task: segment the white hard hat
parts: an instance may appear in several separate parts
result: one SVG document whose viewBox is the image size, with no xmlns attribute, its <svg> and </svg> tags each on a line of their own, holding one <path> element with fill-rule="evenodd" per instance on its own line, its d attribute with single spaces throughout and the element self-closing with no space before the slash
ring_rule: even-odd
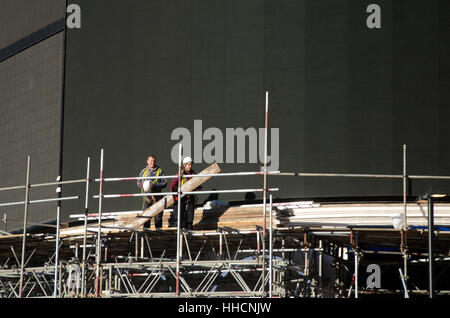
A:
<svg viewBox="0 0 450 318">
<path fill-rule="evenodd" d="M 191 157 L 188 156 L 183 159 L 183 164 L 192 163 L 193 161 Z"/>
<path fill-rule="evenodd" d="M 143 184 L 143 189 L 145 192 L 149 192 L 150 188 L 150 182 L 149 180 L 145 180 Z"/>
</svg>

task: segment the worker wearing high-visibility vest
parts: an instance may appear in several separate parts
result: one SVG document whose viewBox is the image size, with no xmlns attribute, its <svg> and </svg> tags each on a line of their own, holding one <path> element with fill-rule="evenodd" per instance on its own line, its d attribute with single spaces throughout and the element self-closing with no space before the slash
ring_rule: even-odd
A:
<svg viewBox="0 0 450 318">
<path fill-rule="evenodd" d="M 195 195 L 186 195 L 181 198 L 180 213 L 181 218 L 180 219 L 181 227 L 188 230 L 192 230 L 193 228 L 194 213 L 196 201 Z M 191 174 L 195 174 L 195 172 L 192 168 L 192 161 L 191 157 L 185 157 L 183 160 L 183 169 L 181 172 L 181 185 L 182 185 L 191 178 L 186 176 Z M 172 180 L 170 187 L 171 192 L 178 192 L 178 178 Z M 175 225 L 177 221 L 177 212 L 178 206 L 174 204 L 173 218 Z M 177 204 L 178 196 L 174 195 L 174 203 Z"/>
<path fill-rule="evenodd" d="M 146 180 L 138 179 L 137 186 L 141 189 L 141 193 L 157 193 L 161 191 L 167 184 L 166 178 L 158 178 L 156 179 L 150 179 Z M 164 176 L 164 170 L 156 164 L 156 157 L 153 155 L 149 155 L 147 159 L 147 166 L 140 172 L 139 177 L 145 177 Z M 148 208 L 155 203 L 159 199 L 155 196 L 148 195 L 150 196 L 143 196 L 143 200 L 142 209 L 144 210 Z M 162 226 L 162 213 L 160 213 L 154 217 L 155 227 L 160 229 Z M 150 226 L 150 220 L 144 224 L 144 227 L 149 228 Z"/>
</svg>

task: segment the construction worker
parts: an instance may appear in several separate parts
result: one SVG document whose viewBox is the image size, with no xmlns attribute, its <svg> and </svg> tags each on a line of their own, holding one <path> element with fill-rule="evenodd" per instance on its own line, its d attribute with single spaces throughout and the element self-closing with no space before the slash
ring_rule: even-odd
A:
<svg viewBox="0 0 450 318">
<path fill-rule="evenodd" d="M 181 220 L 181 227 L 188 230 L 193 230 L 194 209 L 195 210 L 196 199 L 195 195 L 187 195 L 181 198 L 180 212 Z M 195 174 L 195 172 L 192 168 L 192 158 L 188 156 L 183 159 L 183 168 L 181 172 L 181 185 L 182 185 L 191 178 L 187 177 L 187 175 Z M 171 192 L 178 192 L 178 178 L 172 180 L 170 187 Z M 174 219 L 177 223 L 177 210 L 178 206 L 174 205 Z M 174 195 L 174 203 L 177 203 L 178 196 Z"/>
<path fill-rule="evenodd" d="M 159 178 L 157 179 L 151 179 L 145 180 L 139 179 L 137 182 L 137 187 L 141 189 L 141 193 L 157 193 L 161 191 L 167 184 L 166 178 Z M 164 176 L 164 170 L 156 164 L 156 157 L 153 155 L 149 155 L 147 158 L 147 166 L 140 172 L 139 177 L 145 177 Z M 152 205 L 158 200 L 157 197 L 149 195 L 150 196 L 144 196 L 143 199 L 142 209 L 144 210 L 148 208 Z M 162 228 L 162 213 L 160 213 L 154 217 L 155 228 Z M 150 227 L 150 220 L 144 224 L 145 229 Z"/>
</svg>

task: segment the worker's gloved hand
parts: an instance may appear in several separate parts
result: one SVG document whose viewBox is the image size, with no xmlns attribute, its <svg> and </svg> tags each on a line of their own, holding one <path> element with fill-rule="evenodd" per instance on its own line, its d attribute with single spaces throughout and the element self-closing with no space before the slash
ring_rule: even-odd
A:
<svg viewBox="0 0 450 318">
<path fill-rule="evenodd" d="M 150 190 L 150 192 L 153 192 L 157 190 L 157 185 L 156 184 L 152 184 Z"/>
</svg>

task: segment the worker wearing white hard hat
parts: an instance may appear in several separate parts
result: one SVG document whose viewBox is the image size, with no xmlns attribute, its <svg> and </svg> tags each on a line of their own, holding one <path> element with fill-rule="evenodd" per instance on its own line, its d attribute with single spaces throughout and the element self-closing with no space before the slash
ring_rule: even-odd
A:
<svg viewBox="0 0 450 318">
<path fill-rule="evenodd" d="M 166 178 L 158 178 L 156 179 L 138 179 L 137 186 L 141 189 L 141 193 L 156 193 L 161 191 L 167 184 Z M 155 155 L 149 155 L 147 158 L 147 166 L 140 172 L 139 177 L 149 177 L 164 176 L 164 170 L 156 164 L 156 159 Z M 144 196 L 143 199 L 142 209 L 144 210 L 148 208 L 155 203 L 159 199 L 155 196 L 148 195 L 150 196 Z M 162 213 L 157 214 L 154 219 L 156 229 L 162 227 Z M 144 224 L 144 227 L 150 228 L 150 220 Z"/>
<path fill-rule="evenodd" d="M 195 195 L 187 195 L 181 198 L 180 214 L 181 216 L 181 227 L 191 231 L 193 228 L 194 211 L 195 209 L 196 199 Z M 182 160 L 183 168 L 181 172 L 181 185 L 191 179 L 188 175 L 195 174 L 195 172 L 192 168 L 193 161 L 191 157 L 187 156 Z M 178 196 L 174 196 L 174 209 L 171 220 L 176 224 L 177 218 L 177 205 Z M 178 192 L 178 179 L 173 179 L 170 185 L 171 192 Z"/>
<path fill-rule="evenodd" d="M 191 157 L 187 156 L 183 159 L 183 162 L 182 160 L 183 165 L 185 165 L 189 163 L 193 164 L 192 163 L 193 161 Z"/>
</svg>

